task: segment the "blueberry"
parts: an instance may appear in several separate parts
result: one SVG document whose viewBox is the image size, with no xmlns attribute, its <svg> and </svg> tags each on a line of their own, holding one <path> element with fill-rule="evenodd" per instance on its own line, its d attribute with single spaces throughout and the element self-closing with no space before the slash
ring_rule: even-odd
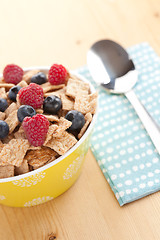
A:
<svg viewBox="0 0 160 240">
<path fill-rule="evenodd" d="M 9 132 L 9 128 L 8 124 L 4 121 L 0 120 L 0 139 L 3 139 L 8 136 Z"/>
<path fill-rule="evenodd" d="M 22 122 L 23 120 L 26 116 L 31 117 L 34 115 L 36 115 L 36 112 L 34 108 L 28 105 L 21 105 L 18 110 L 17 112 L 17 116 L 19 121 Z"/>
<path fill-rule="evenodd" d="M 0 111 L 3 112 L 8 108 L 8 104 L 6 99 L 0 98 Z"/>
<path fill-rule="evenodd" d="M 46 82 L 47 80 L 46 75 L 42 72 L 38 72 L 38 73 L 32 76 L 31 79 L 31 83 L 35 83 L 40 85 Z"/>
<path fill-rule="evenodd" d="M 72 124 L 69 128 L 68 130 L 71 131 L 75 131 L 79 132 L 82 127 L 83 127 L 85 123 L 85 119 L 83 114 L 80 112 L 76 110 L 72 110 L 68 112 L 65 117 L 66 119 L 72 122 Z"/>
<path fill-rule="evenodd" d="M 57 114 L 60 109 L 61 109 L 62 105 L 61 99 L 58 97 L 54 95 L 50 95 L 52 96 L 49 96 L 44 100 L 43 107 L 44 112 L 52 114 Z"/>
<path fill-rule="evenodd" d="M 17 86 L 12 87 L 9 91 L 8 96 L 10 100 L 15 101 L 16 101 L 16 97 L 18 93 L 21 88 L 21 87 L 17 85 Z"/>
</svg>

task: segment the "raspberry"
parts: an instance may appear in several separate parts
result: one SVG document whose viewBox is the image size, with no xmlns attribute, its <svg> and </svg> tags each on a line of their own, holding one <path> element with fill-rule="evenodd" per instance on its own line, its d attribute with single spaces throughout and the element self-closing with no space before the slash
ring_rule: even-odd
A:
<svg viewBox="0 0 160 240">
<path fill-rule="evenodd" d="M 48 75 L 48 82 L 49 80 L 50 84 L 55 85 L 63 84 L 67 81 L 68 75 L 68 73 L 65 67 L 61 65 L 55 64 L 53 64 L 49 70 Z"/>
<path fill-rule="evenodd" d="M 10 64 L 6 66 L 3 71 L 3 75 L 5 82 L 10 83 L 12 83 L 16 85 L 17 84 L 22 80 L 23 74 L 24 73 L 22 68 L 17 65 L 13 64 Z"/>
<path fill-rule="evenodd" d="M 27 138 L 31 145 L 36 146 L 34 147 L 41 146 L 42 146 L 45 140 L 49 127 L 49 122 L 47 118 L 43 115 L 42 114 L 38 114 L 31 117 L 25 117 L 22 124 L 23 129 Z"/>
<path fill-rule="evenodd" d="M 29 86 L 21 88 L 19 92 L 19 96 L 20 104 L 23 105 L 29 105 L 36 109 L 41 107 L 43 103 L 43 91 L 42 87 L 37 84 L 33 83 L 30 83 Z"/>
</svg>

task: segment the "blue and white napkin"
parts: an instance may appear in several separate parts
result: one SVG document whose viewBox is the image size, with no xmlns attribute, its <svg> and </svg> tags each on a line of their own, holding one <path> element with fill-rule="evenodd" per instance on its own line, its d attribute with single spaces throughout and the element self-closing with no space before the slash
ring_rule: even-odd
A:
<svg viewBox="0 0 160 240">
<path fill-rule="evenodd" d="M 91 149 L 104 175 L 111 187 L 120 205 L 120 206 L 143 197 L 152 193 L 160 190 L 160 157 L 147 133 L 132 106 L 124 95 L 116 95 L 108 94 L 100 87 L 98 87 L 91 77 L 87 68 L 88 67 L 82 67 L 77 71 L 91 81 L 94 86 L 99 92 L 99 109 L 98 116 L 91 142 Z M 128 49 L 128 52 L 134 62 L 139 74 L 138 82 L 135 87 L 135 91 L 138 97 L 160 126 L 160 59 L 148 43 L 141 43 Z"/>
</svg>

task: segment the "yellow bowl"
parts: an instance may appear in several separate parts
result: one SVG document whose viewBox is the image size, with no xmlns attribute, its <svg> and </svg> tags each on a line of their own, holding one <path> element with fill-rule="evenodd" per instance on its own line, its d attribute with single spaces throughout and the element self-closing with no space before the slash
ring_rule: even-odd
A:
<svg viewBox="0 0 160 240">
<path fill-rule="evenodd" d="M 95 114 L 91 123 L 85 133 L 75 146 L 74 146 L 65 154 L 54 161 L 38 169 L 28 173 L 13 177 L 2 179 L 0 179 L 0 203 L 4 205 L 15 207 L 27 207 L 37 205 L 48 201 L 55 198 L 60 195 L 72 186 L 77 179 L 80 174 L 85 157 L 89 147 L 89 142 L 96 118 L 96 114 Z M 50 67 L 31 67 L 33 68 L 24 69 L 25 73 L 29 70 L 38 69 L 47 73 Z M 78 74 L 71 72 L 83 81 L 88 82 L 86 79 Z M 90 84 L 91 93 L 95 91 L 92 85 Z"/>
</svg>

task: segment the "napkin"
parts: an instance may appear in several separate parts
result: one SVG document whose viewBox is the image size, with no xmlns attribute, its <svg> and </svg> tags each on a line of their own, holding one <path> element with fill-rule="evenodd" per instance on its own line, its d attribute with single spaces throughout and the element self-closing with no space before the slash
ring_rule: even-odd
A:
<svg viewBox="0 0 160 240">
<path fill-rule="evenodd" d="M 86 66 L 79 69 L 78 72 L 86 77 L 94 86 L 99 93 L 99 106 L 98 115 L 91 141 L 91 149 L 95 157 L 97 162 L 116 197 L 120 205 L 120 206 L 138 199 L 157 191 L 160 190 L 160 157 L 155 148 L 151 140 L 132 106 L 125 96 L 123 95 L 108 94 L 102 87 L 96 85 L 91 76 Z M 127 50 L 133 61 L 139 74 L 137 83 L 134 89 L 136 94 L 151 115 L 157 122 L 160 126 L 160 59 L 148 43 L 142 43 L 131 47 Z"/>
</svg>

